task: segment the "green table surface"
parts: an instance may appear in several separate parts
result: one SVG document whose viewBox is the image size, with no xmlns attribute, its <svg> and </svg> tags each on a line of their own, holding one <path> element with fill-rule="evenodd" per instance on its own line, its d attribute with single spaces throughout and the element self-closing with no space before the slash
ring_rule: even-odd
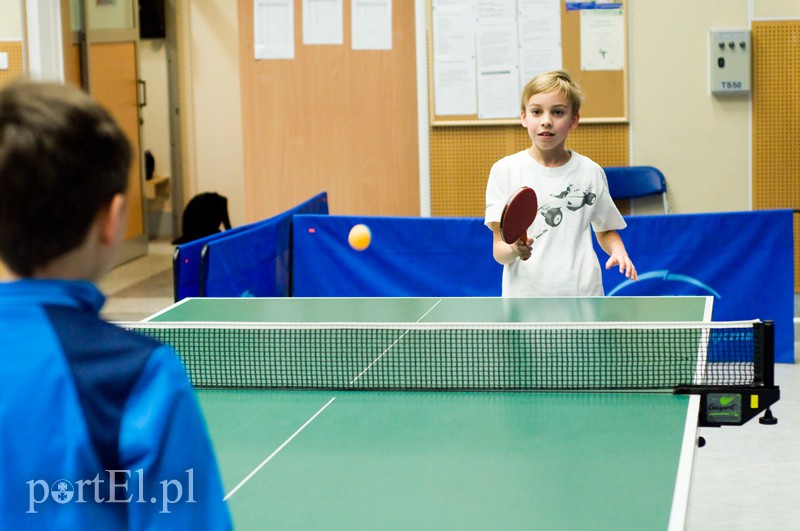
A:
<svg viewBox="0 0 800 531">
<path fill-rule="evenodd" d="M 693 453 L 683 438 L 687 417 L 693 413 L 687 396 L 652 393 L 445 393 L 416 392 L 220 391 L 204 390 L 198 392 L 221 467 L 226 493 L 236 489 L 228 500 L 237 529 L 512 529 L 579 530 L 668 529 L 675 490 L 688 492 L 688 486 L 676 486 L 681 453 Z"/>
<path fill-rule="evenodd" d="M 458 323 L 591 322 L 683 322 L 710 320 L 712 297 L 601 297 L 571 298 L 558 298 L 514 299 L 494 298 L 240 298 L 226 299 L 204 298 L 186 299 L 147 319 L 154 322 L 195 321 L 315 323 L 325 322 L 402 323 L 407 322 Z"/>
</svg>

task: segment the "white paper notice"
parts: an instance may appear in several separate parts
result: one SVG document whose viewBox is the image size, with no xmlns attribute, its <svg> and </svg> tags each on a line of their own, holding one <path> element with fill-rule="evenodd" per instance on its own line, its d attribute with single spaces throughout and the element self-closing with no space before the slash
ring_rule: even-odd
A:
<svg viewBox="0 0 800 531">
<path fill-rule="evenodd" d="M 302 22 L 303 26 L 303 43 L 307 45 L 343 44 L 343 5 L 342 0 L 303 0 Z"/>
<path fill-rule="evenodd" d="M 519 116 L 519 84 L 517 70 L 515 66 L 514 69 L 489 71 L 481 71 L 478 75 L 478 98 L 479 104 L 478 117 L 482 119 L 499 118 L 513 118 Z"/>
<path fill-rule="evenodd" d="M 519 0 L 518 5 L 519 12 L 518 21 L 520 48 L 519 62 L 520 66 L 520 82 L 523 87 L 531 78 L 540 73 L 563 68 L 562 53 L 560 9 L 560 0 Z"/>
<path fill-rule="evenodd" d="M 473 115 L 477 113 L 476 74 L 474 59 L 470 58 L 461 59 L 454 58 L 437 60 L 434 65 L 435 101 L 435 114 L 440 116 L 449 115 Z"/>
<path fill-rule="evenodd" d="M 516 0 L 477 0 L 477 56 L 479 69 L 494 69 L 498 66 L 504 66 L 510 64 L 516 64 L 518 48 L 516 21 Z"/>
<path fill-rule="evenodd" d="M 392 50 L 392 0 L 352 0 L 351 7 L 351 30 L 352 50 Z"/>
<path fill-rule="evenodd" d="M 624 26 L 623 11 L 619 9 L 595 9 L 581 11 L 581 69 L 586 70 L 622 70 L 624 66 L 624 53 L 625 49 L 624 36 Z"/>
<path fill-rule="evenodd" d="M 254 49 L 255 59 L 294 59 L 294 0 L 254 0 Z"/>
<path fill-rule="evenodd" d="M 519 71 L 517 63 L 519 50 L 516 16 L 516 0 L 477 0 L 478 21 L 477 40 L 478 118 L 512 118 L 518 115 L 519 81 Z"/>
<path fill-rule="evenodd" d="M 434 54 L 435 58 L 475 56 L 476 22 L 475 12 L 470 2 L 463 2 L 459 4 L 442 6 L 434 5 L 432 10 Z"/>
<path fill-rule="evenodd" d="M 518 48 L 516 29 L 516 25 L 513 19 L 509 23 L 492 25 L 491 26 L 479 25 L 477 43 L 477 53 L 479 69 L 495 69 L 496 66 L 501 65 L 516 64 Z"/>
<path fill-rule="evenodd" d="M 434 56 L 434 114 L 439 116 L 452 115 L 477 115 L 476 62 L 475 48 L 476 34 L 476 16 L 473 2 L 469 0 L 452 0 L 445 2 L 439 0 L 434 4 L 432 9 Z"/>
</svg>

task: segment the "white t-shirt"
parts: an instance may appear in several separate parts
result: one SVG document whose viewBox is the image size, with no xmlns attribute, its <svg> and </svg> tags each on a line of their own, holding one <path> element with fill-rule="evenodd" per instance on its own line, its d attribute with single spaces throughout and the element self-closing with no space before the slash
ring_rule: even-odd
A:
<svg viewBox="0 0 800 531">
<path fill-rule="evenodd" d="M 554 168 L 542 166 L 525 150 L 508 156 L 496 162 L 491 169 L 486 190 L 485 225 L 499 221 L 505 204 L 514 191 L 523 186 L 533 187 L 538 197 L 539 209 L 532 227 L 528 229 L 528 236 L 534 238 L 531 257 L 526 261 L 518 260 L 504 267 L 502 282 L 502 296 L 507 297 L 581 296 L 600 296 L 604 295 L 600 265 L 593 247 L 590 225 L 596 232 L 624 229 L 626 223 L 610 197 L 606 176 L 601 167 L 590 159 L 572 151 L 570 160 L 564 165 Z"/>
</svg>

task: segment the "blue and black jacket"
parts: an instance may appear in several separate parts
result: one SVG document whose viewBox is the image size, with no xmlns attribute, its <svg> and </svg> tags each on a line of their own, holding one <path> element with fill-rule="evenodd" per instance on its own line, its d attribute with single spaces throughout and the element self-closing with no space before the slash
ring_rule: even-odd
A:
<svg viewBox="0 0 800 531">
<path fill-rule="evenodd" d="M 231 525 L 216 461 L 198 404 L 179 359 L 171 348 L 103 321 L 98 315 L 105 298 L 91 282 L 48 280 L 22 280 L 0 284 L 0 520 L 2 528 L 13 529 L 138 529 L 228 529 Z"/>
</svg>

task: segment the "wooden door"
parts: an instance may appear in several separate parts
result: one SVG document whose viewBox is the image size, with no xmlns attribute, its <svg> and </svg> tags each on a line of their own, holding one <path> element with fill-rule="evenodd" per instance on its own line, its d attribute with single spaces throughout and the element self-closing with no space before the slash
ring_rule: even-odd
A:
<svg viewBox="0 0 800 531">
<path fill-rule="evenodd" d="M 78 82 L 93 98 L 106 107 L 126 134 L 133 148 L 134 156 L 129 179 L 128 202 L 128 218 L 125 239 L 120 256 L 123 261 L 147 253 L 147 235 L 144 212 L 142 167 L 141 160 L 137 55 L 138 35 L 137 20 L 138 6 L 136 0 L 120 0 L 108 1 L 86 0 L 62 0 L 62 14 L 69 22 L 64 21 L 64 26 L 71 29 L 73 45 L 65 47 L 65 70 L 68 82 Z"/>
</svg>

